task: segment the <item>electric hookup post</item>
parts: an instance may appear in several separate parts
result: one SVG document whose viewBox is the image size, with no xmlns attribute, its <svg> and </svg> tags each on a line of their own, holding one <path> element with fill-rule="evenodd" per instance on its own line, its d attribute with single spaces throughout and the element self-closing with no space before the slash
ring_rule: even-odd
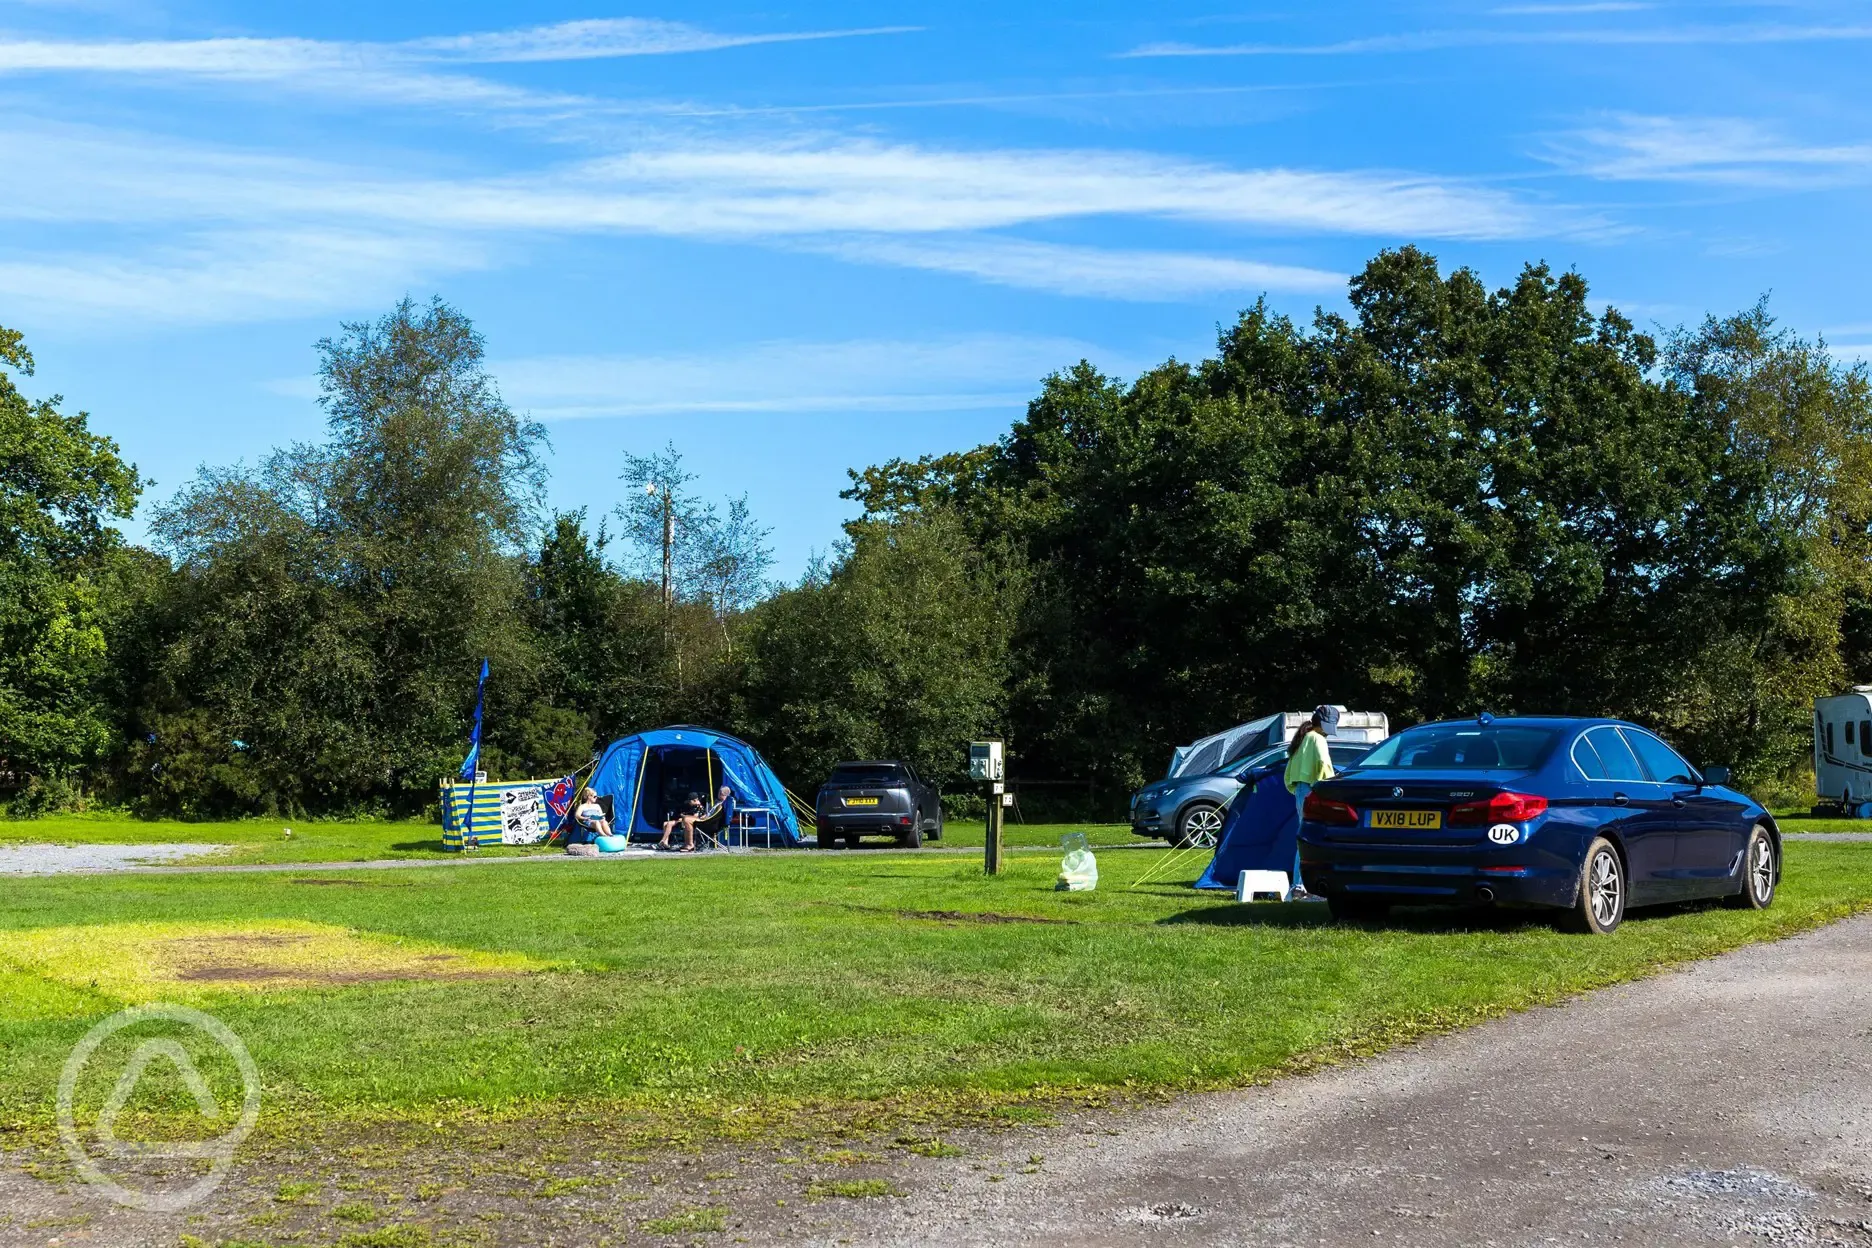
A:
<svg viewBox="0 0 1872 1248">
<path fill-rule="evenodd" d="M 1006 801 L 1003 742 L 998 741 L 972 742 L 969 748 L 970 779 L 985 784 L 987 801 L 984 870 L 987 875 L 999 874 L 1001 866 L 1001 834 L 1003 806 Z"/>
</svg>

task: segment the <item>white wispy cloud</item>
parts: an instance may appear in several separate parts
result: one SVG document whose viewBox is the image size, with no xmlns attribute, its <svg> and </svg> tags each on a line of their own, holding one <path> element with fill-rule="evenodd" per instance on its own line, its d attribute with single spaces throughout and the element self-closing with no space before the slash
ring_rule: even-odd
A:
<svg viewBox="0 0 1872 1248">
<path fill-rule="evenodd" d="M 68 239 L 82 230 L 90 258 L 66 251 L 53 260 L 0 232 L 0 256 L 15 290 L 46 300 L 64 286 L 70 304 L 111 311 L 170 302 L 186 316 L 245 315 L 256 306 L 316 305 L 344 283 L 394 273 L 414 283 L 553 237 L 611 234 L 764 242 L 1068 294 L 1123 298 L 1179 298 L 1220 291 L 1337 289 L 1339 275 L 1238 257 L 1065 246 L 985 233 L 1074 219 L 1150 218 L 1283 233 L 1490 239 L 1566 231 L 1580 224 L 1533 208 L 1498 189 L 1396 173 L 1247 169 L 1133 152 L 1101 150 L 962 150 L 835 140 L 758 145 L 672 139 L 603 157 L 526 171 L 457 176 L 267 154 L 161 138 L 23 121 L 0 132 L 0 161 L 12 183 L 0 200 L 0 222 Z M 297 294 L 279 259 L 253 239 L 306 238 L 307 267 Z M 190 241 L 152 250 L 146 239 L 165 235 Z"/>
<path fill-rule="evenodd" d="M 388 55 L 482 63 L 557 61 L 700 52 L 767 44 L 910 33 L 921 28 L 911 26 L 888 26 L 758 34 L 716 32 L 680 22 L 633 18 L 580 20 L 516 30 L 424 38 L 391 45 L 367 45 L 384 49 Z"/>
<path fill-rule="evenodd" d="M 544 420 L 695 413 L 894 412 L 961 411 L 1024 406 L 1042 377 L 1083 358 L 1112 359 L 1091 344 L 1064 337 L 978 334 L 935 339 L 861 339 L 841 341 L 770 341 L 716 351 L 628 355 L 539 356 L 495 361 L 491 366 L 509 403 Z"/>
<path fill-rule="evenodd" d="M 991 229 L 1086 217 L 1146 217 L 1312 232 L 1469 238 L 1521 237 L 1565 227 L 1499 190 L 1404 174 L 1233 168 L 1148 154 L 1101 150 L 963 150 L 856 142 L 757 146 L 675 142 L 532 172 L 469 178 L 429 177 L 68 128 L 0 132 L 0 154 L 15 182 L 0 202 L 0 219 L 137 224 L 166 221 L 331 218 L 434 229 L 634 233 L 723 238 L 772 237 L 851 232 L 899 234 Z"/>
<path fill-rule="evenodd" d="M 1264 291 L 1329 294 L 1344 290 L 1347 276 L 1323 270 L 1198 253 L 1071 246 L 992 237 L 888 239 L 870 238 L 839 240 L 818 249 L 852 260 L 953 273 L 1000 285 L 1075 296 L 1145 301 L 1171 301 L 1229 292 L 1252 294 Z"/>
<path fill-rule="evenodd" d="M 381 301 L 398 296 L 420 280 L 482 267 L 489 262 L 489 249 L 477 240 L 311 227 L 294 229 L 247 230 L 181 237 L 155 247 L 124 252 L 41 249 L 0 251 L 0 302 L 48 320 L 76 314 L 92 324 L 97 318 L 177 324 L 286 316 L 354 305 L 360 299 Z"/>
<path fill-rule="evenodd" d="M 1649 180 L 1761 186 L 1814 185 L 1863 180 L 1872 173 L 1872 143 L 1808 143 L 1792 140 L 1757 121 L 1735 118 L 1692 118 L 1620 114 L 1549 139 L 1547 157 L 1570 170 L 1606 180 Z"/>
<path fill-rule="evenodd" d="M 763 33 L 721 33 L 685 23 L 632 18 L 575 21 L 520 29 L 423 38 L 396 43 L 331 41 L 300 38 L 225 37 L 189 40 L 61 40 L 0 38 L 0 75 L 64 73 L 129 76 L 145 79 L 265 83 L 303 90 L 412 102 L 538 108 L 597 103 L 564 93 L 532 91 L 462 74 L 435 71 L 448 66 L 580 60 L 704 52 L 767 44 L 906 33 L 915 27 L 886 27 Z"/>
<path fill-rule="evenodd" d="M 1527 45 L 1747 45 L 1810 42 L 1872 41 L 1872 25 L 1812 25 L 1756 24 L 1727 26 L 1697 25 L 1583 29 L 1562 27 L 1529 30 L 1477 29 L 1433 30 L 1364 37 L 1314 44 L 1241 43 L 1225 45 L 1200 45 L 1177 42 L 1152 42 L 1117 55 L 1128 58 L 1275 56 L 1322 56 L 1418 52 L 1467 47 Z"/>
</svg>

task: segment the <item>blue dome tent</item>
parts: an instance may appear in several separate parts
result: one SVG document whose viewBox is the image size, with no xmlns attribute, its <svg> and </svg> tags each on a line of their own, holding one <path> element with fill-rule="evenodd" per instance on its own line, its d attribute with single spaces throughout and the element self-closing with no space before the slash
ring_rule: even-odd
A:
<svg viewBox="0 0 1872 1248">
<path fill-rule="evenodd" d="M 802 844 L 798 822 L 787 790 L 756 749 L 735 737 L 692 725 L 678 725 L 626 736 L 612 743 L 601 756 L 588 783 L 601 799 L 609 799 L 614 834 L 642 840 L 660 838 L 666 812 L 679 808 L 692 792 L 710 804 L 722 783 L 732 788 L 736 808 L 736 826 L 725 830 L 724 843 L 761 844 L 780 848 Z"/>
<path fill-rule="evenodd" d="M 1230 803 L 1213 860 L 1194 886 L 1199 889 L 1235 890 L 1240 871 L 1247 869 L 1293 872 L 1298 826 L 1295 800 L 1287 790 L 1280 770 L 1269 770 L 1252 788 L 1241 789 Z"/>
</svg>

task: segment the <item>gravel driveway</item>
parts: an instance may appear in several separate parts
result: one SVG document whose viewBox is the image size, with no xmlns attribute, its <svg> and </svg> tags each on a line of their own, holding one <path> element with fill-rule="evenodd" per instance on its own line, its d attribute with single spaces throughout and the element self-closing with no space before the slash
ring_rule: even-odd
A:
<svg viewBox="0 0 1872 1248">
<path fill-rule="evenodd" d="M 1872 917 L 1860 917 L 1790 941 L 1752 948 L 1557 1007 L 1539 1009 L 1347 1068 L 1247 1092 L 1192 1099 L 1125 1118 L 1088 1116 L 1054 1129 L 1020 1133 L 953 1162 L 897 1166 L 906 1199 L 822 1202 L 795 1218 L 750 1219 L 755 1241 L 921 1244 L 1533 1245 L 1550 1243 L 1872 1245 Z"/>
<path fill-rule="evenodd" d="M 52 844 L 31 843 L 19 845 L 0 845 L 0 875 L 40 875 L 129 869 L 154 863 L 168 863 L 223 850 L 226 846 L 197 843 L 167 844 Z"/>
</svg>

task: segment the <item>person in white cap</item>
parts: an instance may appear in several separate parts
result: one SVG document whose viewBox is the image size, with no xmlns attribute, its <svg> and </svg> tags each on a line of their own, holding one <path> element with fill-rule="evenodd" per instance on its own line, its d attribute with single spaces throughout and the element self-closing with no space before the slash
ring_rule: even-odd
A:
<svg viewBox="0 0 1872 1248">
<path fill-rule="evenodd" d="M 1311 716 L 1296 732 L 1289 745 L 1288 760 L 1284 775 L 1285 786 L 1295 797 L 1297 819 L 1303 820 L 1306 797 L 1314 785 L 1333 776 L 1334 772 L 1326 737 L 1338 723 L 1338 708 L 1328 705 L 1320 705 L 1315 708 Z M 1301 881 L 1297 842 L 1292 876 L 1294 893 L 1305 894 Z"/>
</svg>

